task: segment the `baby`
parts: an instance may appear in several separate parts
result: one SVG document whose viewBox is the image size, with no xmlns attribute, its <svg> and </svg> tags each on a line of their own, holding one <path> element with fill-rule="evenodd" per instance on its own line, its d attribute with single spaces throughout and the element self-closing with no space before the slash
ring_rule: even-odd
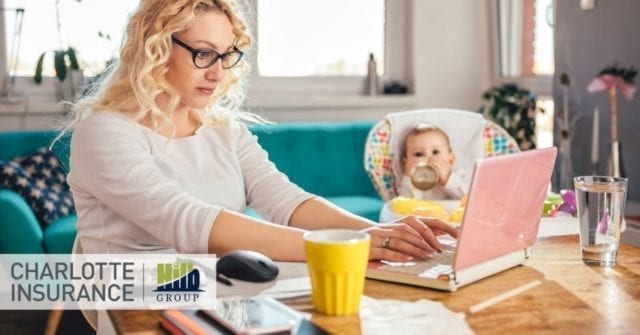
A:
<svg viewBox="0 0 640 335">
<path fill-rule="evenodd" d="M 447 134 L 439 128 L 429 123 L 420 123 L 407 135 L 402 156 L 403 175 L 398 190 L 399 196 L 412 197 L 425 200 L 460 199 L 465 193 L 469 185 L 468 181 L 453 168 L 455 163 L 455 155 L 451 148 Z M 427 163 L 437 171 L 439 177 L 436 186 L 426 191 L 422 191 L 413 186 L 410 177 L 415 167 L 422 162 Z"/>
</svg>

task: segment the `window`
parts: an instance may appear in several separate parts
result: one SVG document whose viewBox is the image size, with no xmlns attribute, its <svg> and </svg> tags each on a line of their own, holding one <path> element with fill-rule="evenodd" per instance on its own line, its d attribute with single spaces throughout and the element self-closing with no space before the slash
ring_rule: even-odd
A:
<svg viewBox="0 0 640 335">
<path fill-rule="evenodd" d="M 373 53 L 378 64 L 378 73 L 384 73 L 384 36 L 385 21 L 384 0 L 335 0 L 313 1 L 287 0 L 257 1 L 257 29 L 259 45 L 257 67 L 259 75 L 269 77 L 339 76 L 362 76 L 366 74 L 369 53 Z M 355 13 L 358 13 L 355 21 Z"/>
<path fill-rule="evenodd" d="M 553 126 L 554 104 L 552 96 L 552 83 L 554 71 L 554 31 L 553 27 L 554 13 L 554 0 L 494 0 L 494 35 L 496 60 L 495 83 L 513 82 L 530 90 L 537 95 L 539 105 L 546 110 L 544 114 L 539 113 L 536 117 L 536 145 L 541 148 L 551 146 L 553 142 Z"/>
<path fill-rule="evenodd" d="M 510 78 L 524 76 L 551 75 L 554 71 L 553 48 L 553 29 L 552 25 L 553 13 L 553 0 L 498 0 L 499 21 L 499 42 L 500 76 Z"/>
<path fill-rule="evenodd" d="M 138 2 L 134 0 L 113 0 L 109 1 L 85 0 L 80 2 L 72 0 L 59 0 L 56 10 L 56 0 L 29 1 L 25 0 L 4 0 L 4 8 L 24 8 L 24 17 L 20 41 L 20 51 L 15 75 L 32 77 L 39 55 L 43 52 L 72 46 L 76 49 L 85 75 L 92 76 L 103 71 L 106 61 L 115 56 L 117 52 L 128 14 L 134 10 Z M 14 29 L 14 16 L 12 12 L 5 12 L 7 49 L 10 49 L 13 38 L 17 33 Z M 45 59 L 44 68 L 44 75 L 53 76 L 53 56 L 50 52 Z M 12 65 L 15 59 L 8 58 L 8 63 Z M 58 12 L 60 27 L 55 18 Z"/>
<path fill-rule="evenodd" d="M 411 92 L 412 64 L 410 45 L 410 7 L 412 0 L 271 0 L 267 1 L 253 0 L 255 7 L 258 45 L 249 101 L 258 101 L 257 105 L 264 101 L 295 99 L 305 100 L 306 96 L 360 96 L 363 91 L 369 53 L 373 53 L 376 59 L 381 82 L 398 81 L 408 85 Z"/>
<path fill-rule="evenodd" d="M 327 96 L 357 96 L 363 91 L 369 53 L 373 53 L 377 59 L 380 82 L 400 81 L 408 85 L 411 92 L 412 64 L 410 47 L 411 11 L 412 0 L 244 0 L 254 12 L 257 43 L 258 54 L 248 57 L 253 63 L 250 97 L 255 103 L 255 96 L 270 97 L 277 95 L 283 97 L 301 97 L 307 94 Z M 16 83 L 18 90 L 49 96 L 48 90 L 53 90 L 53 79 L 45 77 L 45 85 L 33 86 L 31 79 L 39 56 L 42 52 L 69 46 L 75 47 L 86 77 L 101 73 L 106 62 L 117 54 L 128 17 L 138 4 L 138 0 L 42 0 L 38 1 L 20 0 L 0 0 L 0 7 L 25 8 L 19 58 L 16 70 L 9 73 L 19 77 Z M 0 53 L 4 44 L 9 55 L 13 35 L 12 14 L 5 13 L 7 31 L 0 30 Z M 53 75 L 53 55 L 49 52 L 44 64 L 44 77 Z M 0 61 L 0 73 L 15 60 L 6 58 Z"/>
</svg>

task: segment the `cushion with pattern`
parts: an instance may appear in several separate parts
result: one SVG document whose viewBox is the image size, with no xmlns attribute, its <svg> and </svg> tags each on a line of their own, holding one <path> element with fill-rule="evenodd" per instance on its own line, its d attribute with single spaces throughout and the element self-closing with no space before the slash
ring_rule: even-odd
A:
<svg viewBox="0 0 640 335">
<path fill-rule="evenodd" d="M 0 185 L 17 193 L 26 200 L 43 227 L 56 220 L 74 213 L 74 206 L 71 193 L 59 160 L 49 149 L 44 147 L 29 155 L 16 158 L 10 161 L 0 161 Z"/>
</svg>

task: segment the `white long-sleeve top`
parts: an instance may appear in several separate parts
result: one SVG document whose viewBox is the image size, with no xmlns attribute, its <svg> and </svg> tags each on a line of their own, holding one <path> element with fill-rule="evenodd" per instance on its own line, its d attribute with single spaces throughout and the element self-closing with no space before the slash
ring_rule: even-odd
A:
<svg viewBox="0 0 640 335">
<path fill-rule="evenodd" d="M 270 222 L 286 225 L 292 213 L 299 204 L 313 196 L 290 182 L 286 176 L 279 172 L 244 124 L 233 120 L 222 126 L 201 126 L 192 136 L 170 140 L 143 126 L 115 113 L 94 113 L 74 128 L 71 145 L 69 184 L 74 198 L 78 219 L 78 241 L 84 253 L 170 252 L 193 253 L 207 253 L 210 230 L 219 212 L 224 209 L 243 213 L 247 206 L 253 208 Z"/>
</svg>

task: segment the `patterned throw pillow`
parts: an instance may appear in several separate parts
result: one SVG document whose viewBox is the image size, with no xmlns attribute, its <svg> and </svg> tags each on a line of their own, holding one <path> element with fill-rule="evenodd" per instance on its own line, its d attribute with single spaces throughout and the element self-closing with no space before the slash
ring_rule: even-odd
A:
<svg viewBox="0 0 640 335">
<path fill-rule="evenodd" d="M 58 158 L 47 148 L 42 147 L 34 153 L 24 157 L 18 157 L 11 161 L 0 161 L 0 185 L 17 193 L 24 198 L 34 212 L 42 227 L 56 220 L 74 213 L 74 207 L 71 193 Z"/>
</svg>

